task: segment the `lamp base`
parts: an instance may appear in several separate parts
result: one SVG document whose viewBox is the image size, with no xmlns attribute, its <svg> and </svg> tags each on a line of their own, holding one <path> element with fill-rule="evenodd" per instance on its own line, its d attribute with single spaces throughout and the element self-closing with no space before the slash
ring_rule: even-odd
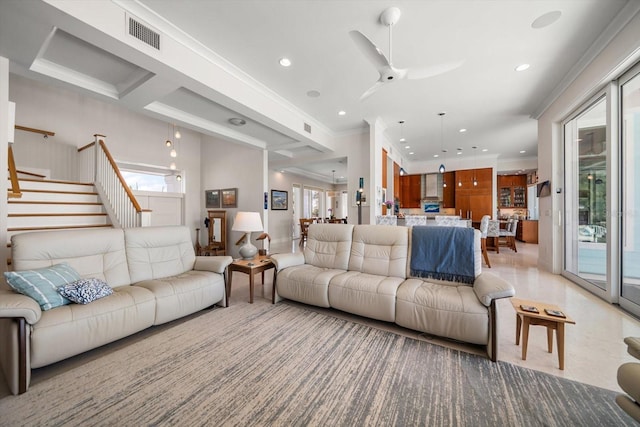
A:
<svg viewBox="0 0 640 427">
<path fill-rule="evenodd" d="M 239 249 L 239 252 L 240 256 L 244 259 L 254 259 L 258 252 L 258 250 L 254 245 L 249 242 L 245 244 Z"/>
</svg>

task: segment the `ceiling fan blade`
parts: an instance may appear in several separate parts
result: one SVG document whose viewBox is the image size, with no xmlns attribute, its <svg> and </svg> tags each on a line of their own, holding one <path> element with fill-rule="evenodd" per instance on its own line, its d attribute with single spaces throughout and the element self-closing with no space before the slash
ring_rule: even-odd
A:
<svg viewBox="0 0 640 427">
<path fill-rule="evenodd" d="M 442 74 L 460 67 L 465 61 L 455 61 L 457 62 L 452 62 L 417 68 L 406 69 L 406 79 L 422 79 L 432 77 L 437 75 Z"/>
<path fill-rule="evenodd" d="M 377 81 L 375 84 L 366 91 L 363 94 L 360 98 L 360 102 L 364 100 L 380 89 L 385 83 L 384 81 Z"/>
<path fill-rule="evenodd" d="M 363 34 L 356 30 L 348 32 L 354 42 L 363 53 L 375 66 L 378 70 L 390 67 L 389 62 L 383 52 Z"/>
</svg>

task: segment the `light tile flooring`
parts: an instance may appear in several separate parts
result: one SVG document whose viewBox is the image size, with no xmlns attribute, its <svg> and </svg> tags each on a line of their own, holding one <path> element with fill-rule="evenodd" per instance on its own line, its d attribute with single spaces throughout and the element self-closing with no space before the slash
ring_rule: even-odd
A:
<svg viewBox="0 0 640 427">
<path fill-rule="evenodd" d="M 577 285 L 558 275 L 551 274 L 537 268 L 538 245 L 517 242 L 518 254 L 506 248 L 501 249 L 500 254 L 489 252 L 492 269 L 483 267 L 483 271 L 489 271 L 512 283 L 519 298 L 548 302 L 559 305 L 576 321 L 576 325 L 567 325 L 565 331 L 565 370 L 559 370 L 555 335 L 553 353 L 547 353 L 546 327 L 532 326 L 530 330 L 527 360 L 521 360 L 521 346 L 515 346 L 515 313 L 508 299 L 500 300 L 498 304 L 499 338 L 499 360 L 573 380 L 620 392 L 616 379 L 617 368 L 623 363 L 637 360 L 627 353 L 623 338 L 627 336 L 640 336 L 640 321 L 618 307 L 601 300 Z M 373 321 L 334 310 L 324 310 L 330 314 L 388 329 L 407 335 L 476 353 L 480 353 L 479 348 L 432 337 L 427 337 L 387 323 Z M 248 275 L 235 273 L 234 286 L 231 293 L 231 304 L 248 302 Z M 259 277 L 256 277 L 255 298 L 271 299 L 272 274 L 266 273 L 266 286 L 261 290 Z M 271 253 L 301 251 L 297 241 L 271 246 Z"/>
</svg>

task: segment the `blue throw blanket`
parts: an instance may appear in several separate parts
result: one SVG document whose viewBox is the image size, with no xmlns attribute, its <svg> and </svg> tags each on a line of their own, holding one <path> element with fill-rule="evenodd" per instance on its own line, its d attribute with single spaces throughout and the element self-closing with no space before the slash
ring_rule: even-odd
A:
<svg viewBox="0 0 640 427">
<path fill-rule="evenodd" d="M 416 277 L 443 280 L 473 284 L 475 279 L 474 266 L 474 229 L 470 228 L 435 226 L 414 226 L 412 230 L 412 247 L 410 269 L 411 276 Z"/>
</svg>

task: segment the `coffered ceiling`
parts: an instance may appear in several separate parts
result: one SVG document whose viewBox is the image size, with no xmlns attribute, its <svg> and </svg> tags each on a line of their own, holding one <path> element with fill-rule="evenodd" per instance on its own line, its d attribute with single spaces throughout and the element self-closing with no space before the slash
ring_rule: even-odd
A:
<svg viewBox="0 0 640 427">
<path fill-rule="evenodd" d="M 330 182 L 346 174 L 346 161 L 341 155 L 331 159 L 334 138 L 365 130 L 365 119 L 379 118 L 386 127 L 385 133 L 407 164 L 432 160 L 444 148 L 451 152 L 461 147 L 464 156 L 472 156 L 472 145 L 503 160 L 537 156 L 537 124 L 535 119 L 629 17 L 638 12 L 638 2 L 623 0 L 450 0 L 396 1 L 354 0 L 348 1 L 292 0 L 119 0 L 92 2 L 2 0 L 0 4 L 0 55 L 10 58 L 12 72 L 73 87 L 155 117 L 242 144 L 268 149 L 273 163 L 291 158 L 291 172 L 308 174 Z M 459 68 L 426 79 L 393 81 L 361 102 L 360 96 L 378 80 L 378 71 L 348 35 L 353 29 L 363 33 L 390 58 L 389 31 L 378 17 L 388 6 L 398 7 L 402 15 L 393 28 L 392 51 L 393 65 L 402 69 L 461 61 Z M 126 21 L 131 17 L 158 33 L 162 44 L 158 51 L 126 39 Z M 180 47 L 187 46 L 194 58 L 181 57 Z M 313 137 L 300 128 L 303 123 L 317 132 Z M 286 57 L 293 63 L 288 67 L 280 66 L 279 59 Z M 515 72 L 517 65 L 530 64 L 526 71 Z M 244 120 L 244 125 L 231 124 L 231 118 Z"/>
</svg>

